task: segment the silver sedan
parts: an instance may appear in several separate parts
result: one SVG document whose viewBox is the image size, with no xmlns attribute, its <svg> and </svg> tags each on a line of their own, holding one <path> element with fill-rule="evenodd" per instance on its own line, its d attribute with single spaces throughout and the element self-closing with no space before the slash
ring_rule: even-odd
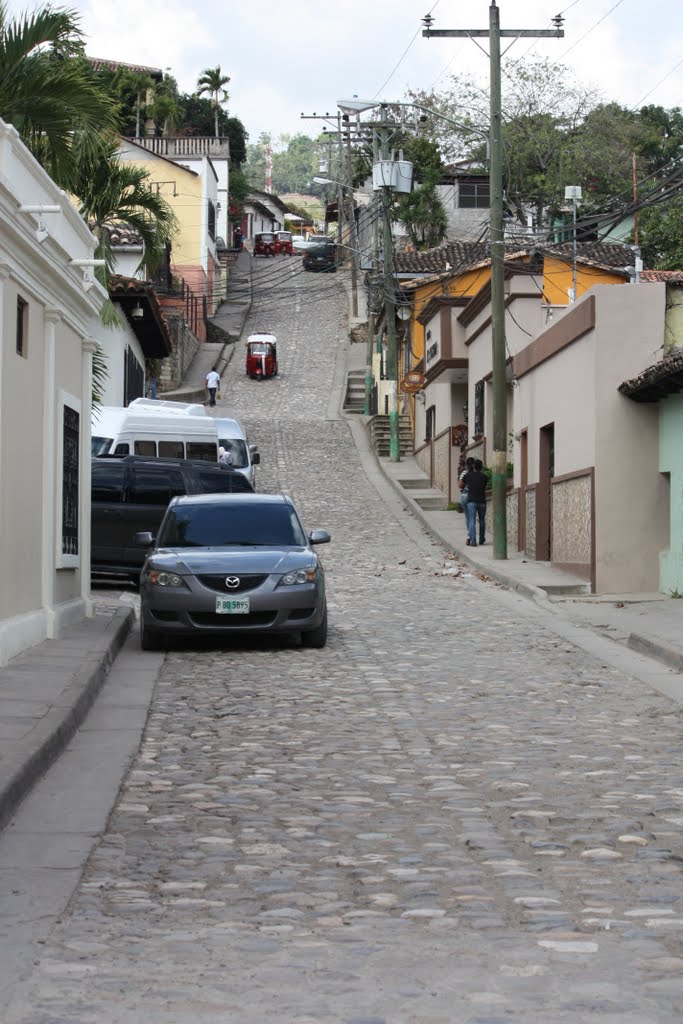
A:
<svg viewBox="0 0 683 1024">
<path fill-rule="evenodd" d="M 149 533 L 137 534 L 137 543 L 151 547 L 141 573 L 141 644 L 144 650 L 159 649 L 165 638 L 299 632 L 303 647 L 324 648 L 327 637 L 327 614 L 324 569 L 312 547 L 330 541 L 329 532 L 317 529 L 307 535 L 292 501 L 287 495 L 249 494 L 214 494 L 178 497 L 170 503 L 155 541 Z"/>
</svg>

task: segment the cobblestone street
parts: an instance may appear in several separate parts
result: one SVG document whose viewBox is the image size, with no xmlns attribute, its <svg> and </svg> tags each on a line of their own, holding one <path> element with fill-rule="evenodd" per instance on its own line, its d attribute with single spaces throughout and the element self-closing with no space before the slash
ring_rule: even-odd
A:
<svg viewBox="0 0 683 1024">
<path fill-rule="evenodd" d="M 641 683 L 591 658 L 542 626 L 532 606 L 471 575 L 449 573 L 449 558 L 396 503 L 387 502 L 366 474 L 348 426 L 333 398 L 343 379 L 347 298 L 335 275 L 300 273 L 300 259 L 254 260 L 255 298 L 247 330 L 271 330 L 279 337 L 280 376 L 260 383 L 245 377 L 241 344 L 223 380 L 219 414 L 241 418 L 261 451 L 258 490 L 289 490 L 308 528 L 329 528 L 333 542 L 325 549 L 331 636 L 324 651 L 302 650 L 297 640 L 183 646 L 170 651 L 159 676 L 141 749 L 67 911 L 50 937 L 1 1024 L 604 1024 L 672 1024 L 683 1020 L 683 725 L 679 708 Z"/>
</svg>

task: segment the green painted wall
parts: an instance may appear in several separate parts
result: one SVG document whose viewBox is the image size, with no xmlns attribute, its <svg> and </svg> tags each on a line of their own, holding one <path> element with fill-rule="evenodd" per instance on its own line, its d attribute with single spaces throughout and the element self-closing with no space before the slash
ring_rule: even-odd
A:
<svg viewBox="0 0 683 1024">
<path fill-rule="evenodd" d="M 660 430 L 660 471 L 670 473 L 670 549 L 660 554 L 660 590 L 664 593 L 678 592 L 683 595 L 683 395 L 673 395 L 659 402 Z"/>
</svg>

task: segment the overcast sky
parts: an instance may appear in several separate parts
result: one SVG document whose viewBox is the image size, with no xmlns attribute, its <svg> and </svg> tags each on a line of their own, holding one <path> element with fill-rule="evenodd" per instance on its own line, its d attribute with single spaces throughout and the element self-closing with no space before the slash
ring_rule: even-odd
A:
<svg viewBox="0 0 683 1024">
<path fill-rule="evenodd" d="M 488 81 L 488 60 L 471 39 L 423 39 L 420 19 L 431 9 L 435 28 L 487 28 L 489 0 L 336 0 L 144 0 L 53 0 L 53 4 L 77 9 L 81 14 L 89 55 L 167 69 L 177 78 L 181 91 L 192 91 L 202 70 L 218 65 L 230 78 L 228 112 L 242 119 L 253 142 L 261 132 L 316 134 L 323 122 L 302 121 L 299 114 L 334 110 L 339 97 L 400 99 L 408 88 L 443 86 L 453 71 L 469 71 Z M 605 97 L 632 107 L 649 101 L 666 107 L 683 106 L 683 0 L 499 0 L 501 28 L 550 28 L 550 19 L 561 10 L 565 16 L 565 39 L 519 40 L 509 54 L 518 58 L 533 46 L 533 52 L 572 66 L 582 81 L 596 85 Z M 10 11 L 19 12 L 36 6 L 10 0 Z"/>
</svg>

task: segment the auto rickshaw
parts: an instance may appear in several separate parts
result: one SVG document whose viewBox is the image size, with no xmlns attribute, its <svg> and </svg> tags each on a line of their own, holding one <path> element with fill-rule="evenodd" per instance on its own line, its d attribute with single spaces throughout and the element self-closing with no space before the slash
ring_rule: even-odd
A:
<svg viewBox="0 0 683 1024">
<path fill-rule="evenodd" d="M 276 235 L 272 232 L 263 232 L 254 234 L 254 255 L 271 256 L 276 256 Z"/>
<path fill-rule="evenodd" d="M 266 333 L 257 333 L 249 336 L 246 345 L 246 375 L 252 379 L 262 380 L 267 377 L 276 376 L 278 372 L 277 353 L 277 340 L 274 335 Z"/>
<path fill-rule="evenodd" d="M 276 252 L 291 255 L 293 254 L 293 239 L 292 232 L 285 230 L 276 231 Z"/>
</svg>

